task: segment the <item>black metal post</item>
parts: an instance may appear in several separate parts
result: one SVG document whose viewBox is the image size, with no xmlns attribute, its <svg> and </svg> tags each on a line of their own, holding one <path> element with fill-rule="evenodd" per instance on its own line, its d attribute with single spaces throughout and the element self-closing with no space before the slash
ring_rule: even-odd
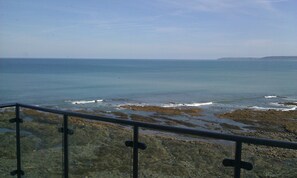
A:
<svg viewBox="0 0 297 178">
<path fill-rule="evenodd" d="M 241 168 L 241 159 L 242 143 L 240 142 L 236 142 L 235 158 L 234 173 L 234 178 L 240 178 Z"/>
<path fill-rule="evenodd" d="M 64 164 L 64 178 L 68 178 L 69 167 L 68 166 L 68 116 L 66 115 L 64 115 L 63 120 L 63 148 Z"/>
<path fill-rule="evenodd" d="M 138 178 L 138 126 L 134 126 L 133 131 L 133 178 Z"/>
<path fill-rule="evenodd" d="M 17 169 L 10 172 L 10 173 L 12 176 L 17 175 L 18 178 L 21 178 L 22 175 L 24 175 L 24 171 L 21 170 L 21 152 L 20 135 L 20 123 L 24 122 L 23 121 L 20 117 L 20 107 L 17 103 L 15 106 L 15 118 L 9 120 L 10 123 L 16 123 L 16 149 L 17 165 Z"/>
<path fill-rule="evenodd" d="M 17 151 L 16 149 L 17 161 L 17 177 L 20 178 L 21 178 L 22 173 L 21 166 L 21 153 L 20 136 L 20 109 L 18 105 L 16 105 L 15 109 L 16 119 L 15 117 L 16 123 L 16 147 Z"/>
</svg>

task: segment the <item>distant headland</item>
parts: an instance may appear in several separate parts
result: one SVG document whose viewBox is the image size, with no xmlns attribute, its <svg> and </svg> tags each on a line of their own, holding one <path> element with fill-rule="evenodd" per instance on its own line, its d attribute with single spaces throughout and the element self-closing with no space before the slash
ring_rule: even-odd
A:
<svg viewBox="0 0 297 178">
<path fill-rule="evenodd" d="M 229 61 L 248 61 L 246 60 L 251 61 L 249 60 L 256 61 L 284 61 L 282 60 L 291 61 L 297 61 L 297 56 L 268 56 L 264 57 L 258 57 L 260 58 L 252 57 L 229 57 L 219 58 L 216 60 Z"/>
</svg>

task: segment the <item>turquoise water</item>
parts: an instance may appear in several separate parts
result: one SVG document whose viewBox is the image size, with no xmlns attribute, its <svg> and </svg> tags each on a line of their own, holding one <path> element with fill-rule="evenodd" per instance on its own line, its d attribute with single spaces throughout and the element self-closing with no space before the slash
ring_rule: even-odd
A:
<svg viewBox="0 0 297 178">
<path fill-rule="evenodd" d="M 0 103 L 15 102 L 21 102 L 40 105 L 71 107 L 91 107 L 114 106 L 121 104 L 131 104 L 178 105 L 185 104 L 206 107 L 226 108 L 243 107 L 285 107 L 277 105 L 277 103 L 288 101 L 297 101 L 297 62 L 291 61 L 227 61 L 153 60 L 99 60 L 73 59 L 0 59 Z M 97 99 L 99 102 L 92 102 Z"/>
</svg>

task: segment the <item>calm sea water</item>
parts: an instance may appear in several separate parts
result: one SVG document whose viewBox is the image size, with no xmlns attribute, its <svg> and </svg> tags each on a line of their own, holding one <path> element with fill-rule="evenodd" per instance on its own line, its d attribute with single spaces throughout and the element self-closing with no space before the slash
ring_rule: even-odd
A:
<svg viewBox="0 0 297 178">
<path fill-rule="evenodd" d="M 189 105 L 205 107 L 227 108 L 242 107 L 264 107 L 264 108 L 275 107 L 284 108 L 277 103 L 289 101 L 297 102 L 297 61 L 209 61 L 169 60 L 111 60 L 61 59 L 0 59 L 0 103 L 15 102 L 21 102 L 40 105 L 71 107 L 94 107 L 113 106 L 130 103 L 162 105 Z"/>
</svg>

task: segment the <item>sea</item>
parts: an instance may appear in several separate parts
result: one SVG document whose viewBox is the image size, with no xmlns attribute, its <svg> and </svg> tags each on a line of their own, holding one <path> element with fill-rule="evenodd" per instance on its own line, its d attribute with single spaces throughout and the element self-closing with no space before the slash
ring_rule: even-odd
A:
<svg viewBox="0 0 297 178">
<path fill-rule="evenodd" d="M 213 113 L 243 108 L 248 108 L 264 110 L 273 109 L 288 111 L 296 109 L 296 105 L 283 105 L 287 102 L 297 102 L 297 61 L 288 61 L 278 60 L 268 61 L 234 60 L 230 61 L 220 60 L 164 60 L 120 59 L 47 59 L 41 58 L 7 59 L 1 58 L 0 63 L 0 103 L 7 103 L 16 102 L 48 107 L 54 107 L 70 109 L 90 108 L 103 109 L 116 109 L 123 105 L 153 105 L 165 107 L 198 107 Z"/>
</svg>

